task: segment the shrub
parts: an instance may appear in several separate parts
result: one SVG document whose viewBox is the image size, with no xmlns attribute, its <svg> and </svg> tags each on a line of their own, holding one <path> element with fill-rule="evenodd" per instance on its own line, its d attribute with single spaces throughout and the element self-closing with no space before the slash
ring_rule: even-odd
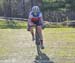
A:
<svg viewBox="0 0 75 63">
<path fill-rule="evenodd" d="M 62 25 L 63 24 L 57 24 L 59 23 L 53 24 L 50 23 L 44 26 L 47 28 L 60 28 L 67 27 Z"/>
</svg>

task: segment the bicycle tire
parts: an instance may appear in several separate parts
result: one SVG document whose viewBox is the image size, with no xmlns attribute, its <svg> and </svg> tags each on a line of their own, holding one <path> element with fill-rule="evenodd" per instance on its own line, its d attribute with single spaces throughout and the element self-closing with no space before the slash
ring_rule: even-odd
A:
<svg viewBox="0 0 75 63">
<path fill-rule="evenodd" d="M 39 56 L 40 54 L 41 51 L 40 50 L 40 39 L 39 35 L 37 31 L 37 25 L 36 27 L 36 33 L 35 31 L 36 42 L 37 52 Z"/>
</svg>

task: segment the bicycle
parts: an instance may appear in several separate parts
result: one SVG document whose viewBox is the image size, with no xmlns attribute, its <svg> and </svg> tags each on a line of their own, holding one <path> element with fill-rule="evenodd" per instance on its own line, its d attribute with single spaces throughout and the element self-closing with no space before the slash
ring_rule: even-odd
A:
<svg viewBox="0 0 75 63">
<path fill-rule="evenodd" d="M 40 55 L 40 54 L 41 50 L 40 52 L 41 47 L 41 43 L 39 34 L 37 30 L 37 26 L 35 26 L 35 40 L 37 51 L 38 55 Z"/>
<path fill-rule="evenodd" d="M 38 55 L 40 55 L 41 51 L 41 41 L 40 36 L 37 29 L 37 25 L 35 25 L 35 40 L 37 51 Z M 44 30 L 44 27 L 43 28 Z"/>
</svg>

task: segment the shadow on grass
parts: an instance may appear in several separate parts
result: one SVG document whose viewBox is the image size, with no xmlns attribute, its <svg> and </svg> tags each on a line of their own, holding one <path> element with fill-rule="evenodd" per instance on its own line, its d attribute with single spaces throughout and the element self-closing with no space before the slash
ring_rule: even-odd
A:
<svg viewBox="0 0 75 63">
<path fill-rule="evenodd" d="M 34 63 L 54 63 L 54 62 L 50 60 L 48 56 L 44 53 L 40 52 L 40 55 L 36 56 Z"/>
</svg>

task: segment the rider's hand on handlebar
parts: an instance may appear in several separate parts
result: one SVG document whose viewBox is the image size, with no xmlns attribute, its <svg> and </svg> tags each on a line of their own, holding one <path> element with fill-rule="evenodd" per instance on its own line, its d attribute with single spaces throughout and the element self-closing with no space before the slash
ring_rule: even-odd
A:
<svg viewBox="0 0 75 63">
<path fill-rule="evenodd" d="M 46 26 L 47 25 L 50 23 L 48 21 L 44 21 L 43 26 L 42 24 L 42 28 L 43 30 Z"/>
</svg>

